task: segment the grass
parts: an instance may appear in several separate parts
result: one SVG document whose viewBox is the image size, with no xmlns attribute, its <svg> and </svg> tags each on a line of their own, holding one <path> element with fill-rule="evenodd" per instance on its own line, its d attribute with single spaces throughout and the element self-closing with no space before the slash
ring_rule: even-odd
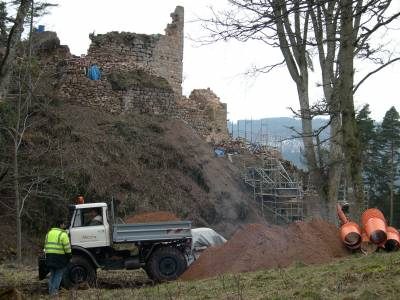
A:
<svg viewBox="0 0 400 300">
<path fill-rule="evenodd" d="M 62 292 L 61 298 L 66 299 L 378 299 L 398 299 L 400 291 L 400 253 L 377 253 L 367 257 L 357 255 L 328 264 L 316 266 L 307 266 L 301 263 L 296 263 L 291 268 L 267 270 L 249 273 L 222 275 L 218 277 L 204 280 L 187 282 L 178 281 L 152 286 L 148 284 L 141 287 L 132 288 L 132 282 L 144 275 L 137 272 L 99 272 L 100 289 L 92 289 Z M 14 286 L 24 292 L 29 292 L 25 285 L 35 286 L 35 284 L 41 286 L 41 295 L 30 292 L 30 298 L 45 298 L 45 283 L 38 283 L 33 270 L 18 271 L 0 265 L 0 280 L 2 275 L 10 286 Z M 104 283 L 112 280 L 119 282 L 119 288 L 111 287 L 105 288 Z M 144 285 L 146 280 L 142 277 Z"/>
</svg>

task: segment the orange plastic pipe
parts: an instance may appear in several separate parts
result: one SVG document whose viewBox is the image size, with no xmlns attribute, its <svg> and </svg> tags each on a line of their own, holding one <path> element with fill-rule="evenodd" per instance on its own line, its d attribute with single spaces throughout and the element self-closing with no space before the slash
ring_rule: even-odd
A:
<svg viewBox="0 0 400 300">
<path fill-rule="evenodd" d="M 343 225 L 349 222 L 349 221 L 344 213 L 340 204 L 337 204 L 337 214 L 342 225 Z"/>
<path fill-rule="evenodd" d="M 395 227 L 388 226 L 387 229 L 387 239 L 384 245 L 385 250 L 388 251 L 397 251 L 400 247 L 400 235 L 397 229 L 393 228 Z"/>
<path fill-rule="evenodd" d="M 363 228 L 371 242 L 378 245 L 385 242 L 387 238 L 386 227 L 386 221 L 381 211 L 377 209 L 374 208 L 366 210 L 362 215 L 361 218 Z"/>
<path fill-rule="evenodd" d="M 343 242 L 347 248 L 352 249 L 357 249 L 360 247 L 361 241 L 361 232 L 360 228 L 357 223 L 352 222 L 348 222 L 344 224 L 343 224 L 340 229 L 340 235 Z"/>
<path fill-rule="evenodd" d="M 367 255 L 377 251 L 378 247 L 379 246 L 371 242 L 368 236 L 365 231 L 362 231 L 361 238 L 362 236 L 362 241 L 360 246 L 361 252 Z"/>
</svg>

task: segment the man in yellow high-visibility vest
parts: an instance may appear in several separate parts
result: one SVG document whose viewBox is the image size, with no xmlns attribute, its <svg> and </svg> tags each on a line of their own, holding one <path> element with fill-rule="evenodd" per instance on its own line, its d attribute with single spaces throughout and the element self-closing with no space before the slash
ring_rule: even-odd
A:
<svg viewBox="0 0 400 300">
<path fill-rule="evenodd" d="M 49 288 L 49 295 L 56 295 L 58 292 L 64 271 L 68 263 L 72 256 L 71 251 L 71 247 L 68 235 L 65 230 L 66 226 L 64 221 L 61 220 L 56 223 L 56 227 L 51 228 L 49 232 L 47 233 L 45 242 L 46 264 L 50 271 Z"/>
</svg>

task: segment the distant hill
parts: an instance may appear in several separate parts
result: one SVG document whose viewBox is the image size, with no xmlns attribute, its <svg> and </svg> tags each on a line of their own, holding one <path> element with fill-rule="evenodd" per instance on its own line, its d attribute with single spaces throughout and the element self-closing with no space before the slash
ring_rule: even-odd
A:
<svg viewBox="0 0 400 300">
<path fill-rule="evenodd" d="M 237 136 L 245 138 L 250 142 L 266 144 L 276 147 L 281 151 L 284 158 L 293 162 L 297 166 L 301 168 L 305 168 L 304 161 L 302 154 L 303 143 L 302 140 L 296 132 L 301 132 L 301 121 L 302 120 L 288 117 L 278 117 L 274 118 L 266 118 L 255 120 L 239 120 L 235 123 L 229 122 L 228 127 L 229 131 L 235 139 Z M 327 121 L 324 119 L 313 119 L 313 128 L 316 129 L 325 125 Z M 321 136 L 328 137 L 328 131 L 326 128 Z"/>
</svg>

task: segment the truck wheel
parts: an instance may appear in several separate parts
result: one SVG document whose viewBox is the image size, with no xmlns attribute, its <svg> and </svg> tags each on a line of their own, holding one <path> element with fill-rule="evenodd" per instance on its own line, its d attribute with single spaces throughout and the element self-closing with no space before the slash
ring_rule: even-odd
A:
<svg viewBox="0 0 400 300">
<path fill-rule="evenodd" d="M 185 271 L 187 267 L 187 263 L 185 257 L 178 249 L 170 247 L 163 247 L 156 250 L 150 257 L 147 263 L 145 268 L 146 272 L 151 279 L 157 282 L 169 281 L 177 278 Z"/>
<path fill-rule="evenodd" d="M 73 256 L 66 269 L 63 275 L 62 284 L 67 289 L 81 285 L 86 283 L 91 287 L 95 286 L 96 280 L 96 270 L 91 262 L 86 259 L 85 257 L 81 256 Z"/>
</svg>

